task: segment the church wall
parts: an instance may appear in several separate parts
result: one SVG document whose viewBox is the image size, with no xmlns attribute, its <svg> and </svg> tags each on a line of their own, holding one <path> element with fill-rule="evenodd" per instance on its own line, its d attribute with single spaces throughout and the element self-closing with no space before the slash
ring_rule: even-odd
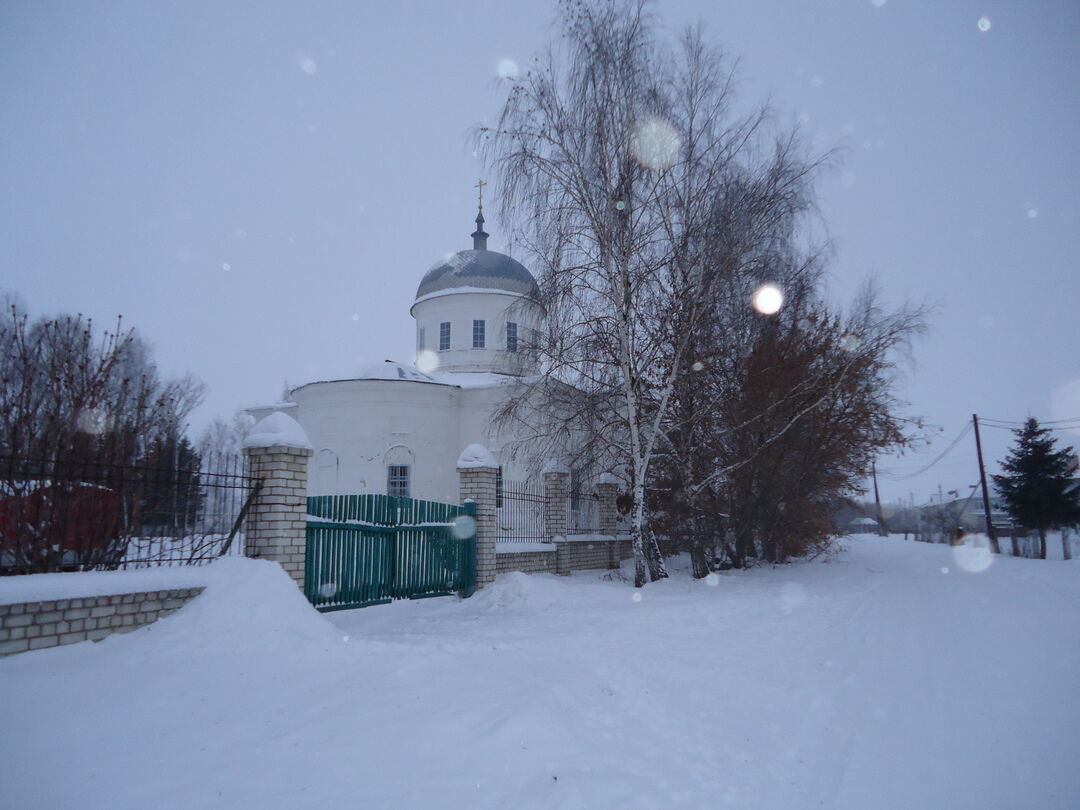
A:
<svg viewBox="0 0 1080 810">
<path fill-rule="evenodd" d="M 448 386 L 400 381 L 356 380 L 312 384 L 292 393 L 298 405 L 296 417 L 310 438 L 315 451 L 309 471 L 309 494 L 386 493 L 387 464 L 408 463 L 411 468 L 411 495 L 416 498 L 456 503 L 458 498 L 458 480 L 454 462 L 461 450 L 458 420 L 461 390 Z"/>
</svg>

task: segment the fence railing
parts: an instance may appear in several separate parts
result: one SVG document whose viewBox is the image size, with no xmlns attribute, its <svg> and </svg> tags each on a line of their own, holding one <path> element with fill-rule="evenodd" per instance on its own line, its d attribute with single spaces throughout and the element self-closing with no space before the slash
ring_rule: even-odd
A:
<svg viewBox="0 0 1080 810">
<path fill-rule="evenodd" d="M 246 476 L 242 456 L 190 457 L 184 464 L 117 464 L 105 460 L 0 458 L 0 574 L 123 569 L 179 565 L 197 565 L 211 561 L 227 551 L 243 552 L 242 521 L 258 483 Z"/>
<path fill-rule="evenodd" d="M 496 492 L 496 542 L 547 542 L 550 538 L 546 535 L 545 522 L 545 510 L 546 498 L 543 484 L 524 481 L 507 481 L 498 481 Z"/>
<path fill-rule="evenodd" d="M 571 492 L 567 499 L 567 517 L 566 522 L 568 534 L 590 534 L 600 532 L 600 499 L 598 495 L 584 492 L 578 493 Z"/>
</svg>

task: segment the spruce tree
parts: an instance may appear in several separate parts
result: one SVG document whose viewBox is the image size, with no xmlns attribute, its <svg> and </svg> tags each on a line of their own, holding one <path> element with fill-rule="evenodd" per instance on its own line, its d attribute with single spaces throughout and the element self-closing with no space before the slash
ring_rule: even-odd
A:
<svg viewBox="0 0 1080 810">
<path fill-rule="evenodd" d="M 1006 474 L 993 476 L 995 485 L 1005 502 L 1006 509 L 1016 524 L 1039 532 L 1041 559 L 1047 559 L 1046 533 L 1048 529 L 1080 524 L 1080 493 L 1071 477 L 1073 449 L 1069 447 L 1062 450 L 1055 450 L 1056 439 L 1033 418 L 1029 418 L 1023 427 L 1015 431 L 1016 442 L 1002 466 Z M 1065 558 L 1069 558 L 1069 550 L 1066 543 L 1064 549 Z"/>
</svg>

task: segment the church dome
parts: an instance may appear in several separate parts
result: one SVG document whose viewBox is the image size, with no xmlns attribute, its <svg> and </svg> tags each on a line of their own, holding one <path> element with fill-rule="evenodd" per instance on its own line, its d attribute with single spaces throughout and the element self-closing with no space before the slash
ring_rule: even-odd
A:
<svg viewBox="0 0 1080 810">
<path fill-rule="evenodd" d="M 477 229 L 472 235 L 474 249 L 459 251 L 438 262 L 425 274 L 418 287 L 416 295 L 417 300 L 434 293 L 452 289 L 472 289 L 506 291 L 539 300 L 539 291 L 537 282 L 529 271 L 518 261 L 507 255 L 486 249 L 488 234 L 483 230 L 484 220 L 481 208 L 476 219 Z"/>
<path fill-rule="evenodd" d="M 460 251 L 437 263 L 426 273 L 419 285 L 416 295 L 417 299 L 435 292 L 457 288 L 471 288 L 506 291 L 537 299 L 539 292 L 535 278 L 522 264 L 511 257 L 501 253 L 484 249 Z"/>
</svg>

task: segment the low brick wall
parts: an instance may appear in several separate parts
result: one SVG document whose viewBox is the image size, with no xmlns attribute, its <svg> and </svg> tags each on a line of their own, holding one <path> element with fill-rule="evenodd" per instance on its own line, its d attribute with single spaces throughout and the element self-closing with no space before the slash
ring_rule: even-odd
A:
<svg viewBox="0 0 1080 810">
<path fill-rule="evenodd" d="M 574 540 L 570 539 L 556 543 L 557 552 L 557 573 L 566 574 L 577 570 L 610 569 L 618 568 L 621 562 L 633 556 L 631 541 L 610 539 Z"/>
<path fill-rule="evenodd" d="M 202 587 L 189 588 L 0 605 L 0 656 L 38 649 L 87 641 L 97 641 L 114 632 L 128 632 L 174 612 L 203 591 Z"/>
<path fill-rule="evenodd" d="M 537 551 L 513 553 L 497 553 L 496 558 L 496 573 L 499 574 L 516 571 L 530 574 L 537 573 L 557 573 L 556 553 L 554 548 L 549 551 Z"/>
<path fill-rule="evenodd" d="M 603 536 L 588 540 L 564 540 L 556 541 L 551 551 L 508 552 L 502 548 L 496 556 L 498 574 L 514 571 L 526 573 L 554 573 L 562 575 L 578 570 L 617 569 L 621 562 L 633 556 L 631 540 L 613 540 Z"/>
</svg>

